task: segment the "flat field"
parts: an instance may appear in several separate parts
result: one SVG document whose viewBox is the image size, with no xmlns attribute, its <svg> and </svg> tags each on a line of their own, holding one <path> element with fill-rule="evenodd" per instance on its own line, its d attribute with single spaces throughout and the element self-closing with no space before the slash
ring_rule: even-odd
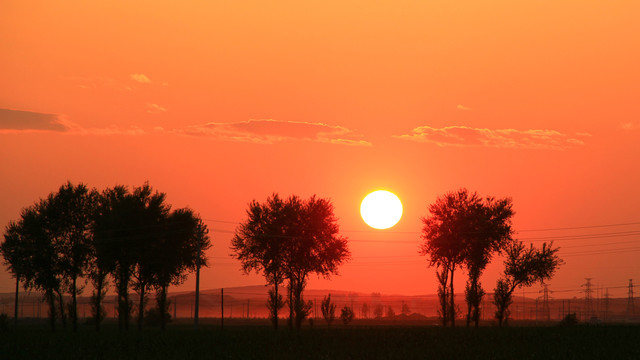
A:
<svg viewBox="0 0 640 360">
<path fill-rule="evenodd" d="M 113 324 L 106 324 L 99 334 L 89 325 L 82 325 L 77 333 L 62 329 L 54 333 L 42 325 L 23 325 L 0 333 L 0 359 L 234 359 L 640 359 L 640 326 L 610 325 L 588 325 L 565 327 L 552 326 L 538 327 L 516 327 L 500 328 L 488 326 L 477 328 L 458 327 L 453 329 L 434 326 L 370 325 L 355 324 L 346 326 L 304 328 L 300 332 L 290 331 L 285 327 L 276 332 L 263 322 L 251 324 L 230 324 L 221 330 L 219 325 L 203 324 L 197 332 L 188 324 L 172 324 L 163 332 L 156 328 L 146 328 L 140 332 L 135 327 L 121 334 Z"/>
</svg>

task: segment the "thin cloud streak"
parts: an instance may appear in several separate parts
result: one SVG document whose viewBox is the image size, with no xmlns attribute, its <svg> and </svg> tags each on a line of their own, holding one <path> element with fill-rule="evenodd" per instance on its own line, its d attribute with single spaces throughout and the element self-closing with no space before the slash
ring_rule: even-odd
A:
<svg viewBox="0 0 640 360">
<path fill-rule="evenodd" d="M 437 128 L 426 126 L 421 126 L 413 129 L 410 134 L 398 135 L 393 138 L 426 143 L 431 143 L 441 147 L 453 146 L 458 147 L 483 147 L 506 148 L 561 150 L 576 146 L 585 145 L 584 141 L 555 130 L 541 129 L 518 130 L 514 129 L 499 129 L 475 128 L 464 126 L 452 126 Z M 592 135 L 585 133 L 581 133 L 574 136 L 588 137 Z"/>
<path fill-rule="evenodd" d="M 190 136 L 204 136 L 222 140 L 269 144 L 286 141 L 307 141 L 355 146 L 371 146 L 370 142 L 361 139 L 361 135 L 356 134 L 351 130 L 341 126 L 330 125 L 322 123 L 314 123 L 294 121 L 285 121 L 269 119 L 252 120 L 230 123 L 220 123 L 214 122 L 173 130 L 177 133 Z"/>
<path fill-rule="evenodd" d="M 142 135 L 146 133 L 143 129 L 137 127 L 123 128 L 112 126 L 105 128 L 84 128 L 68 119 L 65 115 L 6 109 L 0 109 L 0 134 L 39 133 L 55 133 L 67 135 L 96 135 L 100 136 L 109 135 Z"/>
<path fill-rule="evenodd" d="M 288 141 L 306 141 L 351 146 L 373 146 L 370 142 L 362 139 L 363 136 L 345 127 L 320 123 L 272 120 L 252 120 L 229 123 L 218 123 L 214 122 L 180 128 L 166 129 L 162 127 L 155 127 L 150 131 L 134 126 L 127 128 L 112 126 L 101 128 L 85 128 L 71 121 L 62 115 L 3 109 L 0 109 L 0 134 L 17 133 L 31 133 L 36 132 L 86 136 L 87 135 L 105 136 L 118 135 L 137 136 L 151 134 L 174 134 L 188 136 L 207 137 L 217 140 L 245 142 L 263 144 L 271 144 Z M 165 113 L 167 109 L 156 104 L 147 104 L 148 112 L 154 114 Z"/>
<path fill-rule="evenodd" d="M 0 131 L 4 133 L 9 132 L 39 132 L 43 131 L 62 132 L 66 132 L 72 129 L 72 124 L 63 115 L 47 113 L 7 109 L 0 109 Z"/>
</svg>

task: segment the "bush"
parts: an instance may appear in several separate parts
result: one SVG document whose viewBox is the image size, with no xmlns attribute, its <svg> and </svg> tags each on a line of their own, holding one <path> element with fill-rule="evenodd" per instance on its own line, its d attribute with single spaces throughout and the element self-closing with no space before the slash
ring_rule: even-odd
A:
<svg viewBox="0 0 640 360">
<path fill-rule="evenodd" d="M 151 326 L 160 326 L 161 324 L 160 310 L 156 307 L 155 307 L 145 311 L 144 322 L 146 325 Z M 167 323 L 171 322 L 172 321 L 171 316 L 168 312 L 165 312 L 165 318 Z"/>
<path fill-rule="evenodd" d="M 564 326 L 572 326 L 578 324 L 576 313 L 569 313 L 563 318 L 559 324 L 559 325 Z"/>
<path fill-rule="evenodd" d="M 346 306 L 343 308 L 342 308 L 340 317 L 343 323 L 346 325 L 350 322 L 351 322 L 354 316 L 353 310 L 350 307 Z"/>
<path fill-rule="evenodd" d="M 8 328 L 8 318 L 7 314 L 3 313 L 1 314 L 0 315 L 0 331 L 6 331 Z"/>
</svg>

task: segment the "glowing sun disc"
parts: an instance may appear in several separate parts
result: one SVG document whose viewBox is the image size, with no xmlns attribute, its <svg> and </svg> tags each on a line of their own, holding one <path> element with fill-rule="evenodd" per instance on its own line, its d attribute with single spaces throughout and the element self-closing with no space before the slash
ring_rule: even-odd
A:
<svg viewBox="0 0 640 360">
<path fill-rule="evenodd" d="M 401 219 L 403 210 L 402 204 L 399 198 L 394 194 L 388 191 L 382 190 L 378 190 L 367 195 L 362 201 L 360 209 L 361 215 L 365 223 L 371 227 L 377 229 L 386 229 L 392 227 Z"/>
</svg>

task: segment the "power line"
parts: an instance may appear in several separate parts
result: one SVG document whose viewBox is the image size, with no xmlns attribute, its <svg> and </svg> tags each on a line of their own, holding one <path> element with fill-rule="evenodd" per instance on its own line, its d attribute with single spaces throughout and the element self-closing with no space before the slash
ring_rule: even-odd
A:
<svg viewBox="0 0 640 360">
<path fill-rule="evenodd" d="M 581 229 L 602 228 L 624 226 L 640 225 L 640 222 L 629 222 L 625 223 L 612 223 L 606 224 L 590 225 L 567 227 L 528 229 L 518 230 L 518 232 L 534 232 L 551 231 L 574 230 Z M 202 220 L 220 223 L 224 223 L 238 225 L 241 223 L 237 221 L 222 220 L 214 219 L 207 219 L 203 218 Z M 391 231 L 385 230 L 385 233 L 413 234 L 418 234 L 422 232 L 416 231 Z M 365 232 L 378 232 L 378 230 L 342 230 L 342 232 L 367 233 Z"/>
</svg>

